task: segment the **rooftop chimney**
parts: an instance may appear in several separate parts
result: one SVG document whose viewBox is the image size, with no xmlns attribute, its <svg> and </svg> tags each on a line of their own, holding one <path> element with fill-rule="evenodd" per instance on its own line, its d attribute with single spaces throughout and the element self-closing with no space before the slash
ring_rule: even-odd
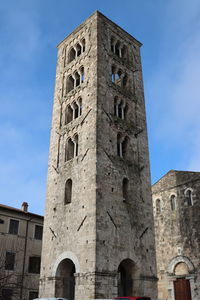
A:
<svg viewBox="0 0 200 300">
<path fill-rule="evenodd" d="M 27 212 L 28 212 L 28 203 L 27 202 L 23 202 L 21 208 L 22 211 Z"/>
</svg>

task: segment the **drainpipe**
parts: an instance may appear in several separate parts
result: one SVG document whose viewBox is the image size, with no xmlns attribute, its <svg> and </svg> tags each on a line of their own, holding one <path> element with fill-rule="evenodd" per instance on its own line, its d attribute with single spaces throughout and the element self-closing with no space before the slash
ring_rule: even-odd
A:
<svg viewBox="0 0 200 300">
<path fill-rule="evenodd" d="M 24 279 L 25 271 L 26 254 L 27 247 L 28 235 L 28 233 L 29 223 L 31 219 L 30 217 L 27 221 L 26 226 L 25 242 L 24 247 L 23 263 L 22 266 L 22 277 L 20 291 L 20 300 L 22 300 L 23 290 Z"/>
</svg>

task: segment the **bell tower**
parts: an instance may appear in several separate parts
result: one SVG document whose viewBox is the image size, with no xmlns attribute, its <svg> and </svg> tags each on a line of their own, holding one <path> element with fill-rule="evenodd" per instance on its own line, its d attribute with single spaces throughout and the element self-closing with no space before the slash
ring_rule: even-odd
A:
<svg viewBox="0 0 200 300">
<path fill-rule="evenodd" d="M 40 297 L 64 297 L 70 300 L 79 299 L 110 298 L 118 296 L 145 295 L 156 297 L 156 272 L 154 236 L 148 147 L 140 51 L 141 43 L 103 15 L 97 11 L 58 45 L 58 54 L 50 147 L 42 259 L 40 286 Z"/>
</svg>

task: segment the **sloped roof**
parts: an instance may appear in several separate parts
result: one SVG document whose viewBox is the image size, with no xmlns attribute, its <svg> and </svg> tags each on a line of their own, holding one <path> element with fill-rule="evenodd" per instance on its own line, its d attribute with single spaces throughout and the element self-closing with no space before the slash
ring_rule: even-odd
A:
<svg viewBox="0 0 200 300">
<path fill-rule="evenodd" d="M 20 209 L 9 206 L 2 204 L 0 204 L 0 211 L 1 209 L 10 211 L 15 212 L 21 214 L 23 214 L 25 216 L 30 216 L 40 218 L 44 219 L 42 218 L 45 218 L 41 215 L 35 214 L 30 212 L 26 212 Z"/>
</svg>

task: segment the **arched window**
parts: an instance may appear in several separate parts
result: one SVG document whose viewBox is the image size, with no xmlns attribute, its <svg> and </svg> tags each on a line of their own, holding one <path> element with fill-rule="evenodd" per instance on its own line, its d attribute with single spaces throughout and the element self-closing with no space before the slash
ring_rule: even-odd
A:
<svg viewBox="0 0 200 300">
<path fill-rule="evenodd" d="M 129 139 L 126 135 L 126 137 L 122 137 L 121 133 L 118 133 L 117 138 L 117 155 L 121 157 L 121 158 L 125 158 L 126 157 L 128 145 Z"/>
<path fill-rule="evenodd" d="M 86 42 L 85 44 L 85 39 L 82 39 L 81 42 L 82 48 L 82 52 L 85 52 L 85 46 Z"/>
<path fill-rule="evenodd" d="M 123 100 L 118 104 L 118 117 L 122 119 L 125 119 L 125 114 L 126 106 Z"/>
<path fill-rule="evenodd" d="M 127 50 L 126 46 L 123 46 L 121 50 L 121 57 L 123 58 L 127 58 Z"/>
<path fill-rule="evenodd" d="M 79 86 L 80 84 L 80 76 L 78 72 L 75 72 L 74 76 L 75 78 L 75 87 Z"/>
<path fill-rule="evenodd" d="M 128 201 L 128 187 L 129 183 L 128 185 L 129 182 L 127 178 L 124 178 L 122 184 L 122 189 L 123 199 L 124 201 Z"/>
<path fill-rule="evenodd" d="M 115 82 L 116 84 L 121 86 L 121 81 L 122 71 L 120 70 L 118 70 L 115 75 Z"/>
<path fill-rule="evenodd" d="M 77 46 L 75 47 L 76 49 L 77 57 L 81 55 L 81 45 L 79 43 L 75 45 Z"/>
<path fill-rule="evenodd" d="M 82 113 L 82 99 L 80 96 L 77 101 L 75 101 L 71 104 L 67 105 L 65 112 L 65 125 L 66 125 L 75 119 L 79 117 Z"/>
<path fill-rule="evenodd" d="M 118 97 L 115 97 L 114 100 L 114 115 L 118 117 Z"/>
<path fill-rule="evenodd" d="M 118 105 L 118 117 L 122 119 L 123 119 L 123 104 L 121 101 Z"/>
<path fill-rule="evenodd" d="M 81 67 L 80 71 L 81 73 L 81 83 L 85 82 L 84 81 L 84 67 Z"/>
<path fill-rule="evenodd" d="M 114 37 L 112 37 L 111 40 L 111 50 L 114 54 L 115 52 L 115 42 L 116 44 Z"/>
<path fill-rule="evenodd" d="M 76 52 L 74 48 L 71 48 L 70 52 L 69 50 L 68 60 L 69 64 L 72 60 L 74 60 L 76 56 Z"/>
<path fill-rule="evenodd" d="M 122 144 L 122 157 L 126 157 L 128 145 L 129 140 L 127 136 L 126 136 L 123 141 Z"/>
<path fill-rule="evenodd" d="M 129 105 L 125 104 L 124 109 L 124 118 L 126 121 L 127 118 L 128 106 Z"/>
<path fill-rule="evenodd" d="M 193 198 L 192 194 L 193 190 L 190 188 L 189 188 L 185 190 L 185 202 L 186 206 L 189 206 L 187 207 L 192 206 L 193 206 Z"/>
<path fill-rule="evenodd" d="M 68 204 L 71 203 L 72 195 L 72 180 L 70 179 L 68 179 L 65 184 L 65 193 L 64 200 L 64 204 Z"/>
<path fill-rule="evenodd" d="M 116 40 L 115 37 L 111 37 L 110 43 L 110 47 L 112 53 L 116 54 L 116 56 L 120 57 L 118 58 L 123 58 L 127 59 L 127 48 L 126 46 L 121 44 L 121 42 Z"/>
<path fill-rule="evenodd" d="M 66 91 L 67 93 L 74 89 L 74 78 L 70 75 L 67 79 L 66 87 Z"/>
<path fill-rule="evenodd" d="M 73 138 L 69 138 L 67 141 L 65 151 L 65 161 L 67 161 L 77 156 L 78 156 L 78 134 L 76 134 Z"/>
<path fill-rule="evenodd" d="M 73 103 L 74 114 L 73 119 L 76 119 L 79 115 L 79 108 L 76 102 Z"/>
<path fill-rule="evenodd" d="M 161 200 L 160 199 L 156 199 L 156 213 L 158 216 L 161 212 Z"/>
<path fill-rule="evenodd" d="M 176 209 L 176 204 L 177 206 L 176 201 L 176 196 L 175 195 L 171 195 L 170 199 L 171 209 L 173 211 L 177 210 Z"/>
<path fill-rule="evenodd" d="M 114 64 L 111 69 L 111 74 L 112 72 L 111 78 L 112 82 L 121 87 L 125 87 L 127 85 L 127 81 L 128 79 L 126 74 L 120 69 L 118 69 Z"/>
<path fill-rule="evenodd" d="M 121 135 L 122 134 L 118 133 L 117 138 L 117 155 L 120 157 L 122 157 L 122 146 L 121 139 Z"/>
<path fill-rule="evenodd" d="M 122 119 L 126 119 L 127 111 L 127 106 L 123 100 L 118 99 L 117 95 L 114 99 L 114 115 Z"/>
<path fill-rule="evenodd" d="M 114 84 L 115 82 L 115 77 L 116 73 L 115 75 L 116 71 L 116 67 L 114 66 L 113 65 L 111 70 L 112 74 L 112 77 L 111 75 L 112 78 L 111 77 L 112 81 Z"/>
<path fill-rule="evenodd" d="M 73 119 L 73 110 L 71 106 L 72 105 L 67 105 L 66 109 L 65 118 L 65 125 L 72 121 Z"/>
<path fill-rule="evenodd" d="M 118 41 L 115 46 L 115 52 L 118 57 L 121 57 L 121 51 L 120 46 L 120 42 Z"/>
<path fill-rule="evenodd" d="M 68 55 L 68 63 L 69 63 L 75 59 L 76 58 L 80 56 L 85 50 L 85 39 L 82 39 L 81 42 L 76 44 L 75 47 L 72 47 L 69 52 Z"/>
<path fill-rule="evenodd" d="M 65 161 L 67 161 L 73 158 L 74 158 L 74 143 L 70 137 L 67 141 L 66 145 L 65 154 Z"/>
<path fill-rule="evenodd" d="M 79 115 L 80 117 L 82 114 L 82 99 L 80 96 L 78 99 Z"/>
<path fill-rule="evenodd" d="M 78 156 L 78 135 L 77 134 L 75 135 L 73 141 L 74 139 L 74 157 Z"/>
</svg>

